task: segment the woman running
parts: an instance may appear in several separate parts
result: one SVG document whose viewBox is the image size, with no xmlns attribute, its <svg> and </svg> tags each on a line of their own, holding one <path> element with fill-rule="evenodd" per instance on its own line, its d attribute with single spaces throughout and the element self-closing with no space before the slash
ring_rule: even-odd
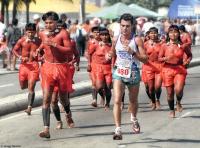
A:
<svg viewBox="0 0 200 148">
<path fill-rule="evenodd" d="M 174 93 L 176 96 L 177 100 L 176 102 L 177 106 L 176 106 L 178 111 L 182 111 L 181 98 L 182 100 L 183 94 L 183 93 L 187 72 L 183 64 L 184 52 L 188 57 L 192 57 L 192 54 L 190 50 L 183 45 L 180 38 L 180 34 L 178 26 L 172 24 L 169 28 L 167 36 L 166 43 L 164 43 L 159 54 L 159 61 L 164 62 L 164 67 L 163 65 L 162 71 L 163 83 L 166 88 L 167 92 L 167 97 L 168 103 L 170 110 L 169 116 L 172 118 L 176 117 L 175 116 L 174 103 Z"/>
</svg>

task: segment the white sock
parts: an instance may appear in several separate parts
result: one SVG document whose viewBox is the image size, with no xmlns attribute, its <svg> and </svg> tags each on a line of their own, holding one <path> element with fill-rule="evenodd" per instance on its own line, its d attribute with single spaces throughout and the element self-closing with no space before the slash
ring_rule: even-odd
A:
<svg viewBox="0 0 200 148">
<path fill-rule="evenodd" d="M 121 134 L 121 127 L 116 127 L 115 130 L 115 134 Z"/>
</svg>

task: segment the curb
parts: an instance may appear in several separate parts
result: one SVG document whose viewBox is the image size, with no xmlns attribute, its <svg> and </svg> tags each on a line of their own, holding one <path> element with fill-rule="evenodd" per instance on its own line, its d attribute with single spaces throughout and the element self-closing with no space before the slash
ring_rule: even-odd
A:
<svg viewBox="0 0 200 148">
<path fill-rule="evenodd" d="M 12 113 L 24 110 L 27 108 L 27 99 L 28 93 L 24 94 L 21 94 L 12 96 L 8 96 L 8 97 L 1 99 L 5 101 L 0 102 L 0 116 L 3 116 Z M 89 81 L 83 81 L 79 83 L 76 83 L 74 86 L 75 91 L 70 95 L 71 98 L 86 94 L 90 93 L 91 91 L 91 82 Z M 33 107 L 37 107 L 42 105 L 42 90 L 40 90 L 35 92 L 36 96 Z"/>
<path fill-rule="evenodd" d="M 192 60 L 189 66 L 189 68 L 195 67 L 196 66 L 200 66 L 200 58 L 196 58 Z"/>
</svg>

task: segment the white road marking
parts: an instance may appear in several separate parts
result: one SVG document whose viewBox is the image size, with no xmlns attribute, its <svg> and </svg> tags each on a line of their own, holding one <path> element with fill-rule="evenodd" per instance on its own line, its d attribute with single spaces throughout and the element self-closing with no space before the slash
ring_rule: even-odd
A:
<svg viewBox="0 0 200 148">
<path fill-rule="evenodd" d="M 26 116 L 28 115 L 24 112 L 20 113 L 16 114 L 18 115 L 14 115 L 4 118 L 0 119 L 0 122 L 6 121 L 12 119 L 24 116 Z M 70 100 L 71 102 L 83 100 L 85 99 L 83 98 L 88 99 L 88 95 L 82 97 L 78 97 Z M 40 111 L 41 113 L 41 106 L 40 108 L 34 109 L 33 109 L 31 113 L 35 113 Z"/>
<path fill-rule="evenodd" d="M 178 120 L 187 116 L 190 115 L 190 114 L 196 112 L 194 111 L 190 111 L 192 112 L 187 112 L 179 117 L 178 119 L 177 117 Z"/>
<path fill-rule="evenodd" d="M 14 86 L 14 83 L 10 83 L 8 84 L 0 85 L 0 89 L 1 88 L 7 87 Z"/>
</svg>

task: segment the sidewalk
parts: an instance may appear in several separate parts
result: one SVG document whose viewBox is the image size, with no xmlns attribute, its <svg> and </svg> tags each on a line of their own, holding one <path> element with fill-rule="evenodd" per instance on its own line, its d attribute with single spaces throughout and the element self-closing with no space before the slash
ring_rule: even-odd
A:
<svg viewBox="0 0 200 148">
<path fill-rule="evenodd" d="M 2 116 L 11 113 L 23 110 L 27 108 L 27 98 L 28 94 L 27 93 L 25 94 L 20 94 L 12 96 L 9 96 L 1 99 L 0 102 L 0 116 Z M 84 81 L 74 84 L 73 87 L 75 90 L 75 92 L 71 94 L 71 97 L 73 97 L 89 93 L 91 92 L 91 83 L 89 79 L 88 81 Z M 41 106 L 42 102 L 42 91 L 40 90 L 41 91 L 36 91 L 36 97 L 34 103 L 34 107 Z M 194 58 L 191 62 L 190 67 L 192 67 L 200 65 L 200 58 Z M 8 72 L 5 70 L 0 69 L 0 75 L 2 74 L 15 73 L 19 71 L 10 71 Z M 83 58 L 80 60 L 84 61 L 87 59 Z"/>
</svg>

